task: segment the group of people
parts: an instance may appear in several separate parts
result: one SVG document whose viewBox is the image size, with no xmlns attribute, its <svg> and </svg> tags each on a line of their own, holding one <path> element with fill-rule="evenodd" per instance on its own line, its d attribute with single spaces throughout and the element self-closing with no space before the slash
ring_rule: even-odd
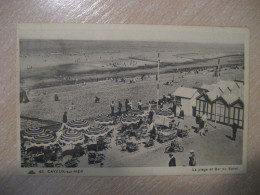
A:
<svg viewBox="0 0 260 195">
<path fill-rule="evenodd" d="M 125 101 L 125 112 L 128 113 L 128 111 L 132 109 L 132 104 L 127 98 Z M 111 116 L 114 116 L 115 114 L 115 103 L 113 100 L 110 105 L 111 112 Z M 118 115 L 121 115 L 122 113 L 122 109 L 123 105 L 120 100 L 119 102 L 118 100 Z M 140 99 L 137 104 L 137 108 L 140 110 L 142 110 L 142 102 Z"/>
<path fill-rule="evenodd" d="M 189 160 L 189 166 L 196 166 L 196 159 L 195 155 L 194 150 L 192 150 L 190 151 Z M 169 167 L 176 166 L 176 158 L 174 157 L 172 153 L 169 154 L 170 159 L 169 163 Z"/>
<path fill-rule="evenodd" d="M 196 117 L 196 124 L 198 124 L 198 128 L 197 132 L 201 135 L 200 136 L 204 135 L 202 136 L 207 136 L 208 134 L 208 121 L 207 114 L 203 114 L 201 117 L 199 114 Z M 236 137 L 238 126 L 236 123 L 234 123 L 231 125 L 232 129 L 232 134 L 233 136 L 231 137 L 234 142 L 236 139 Z"/>
</svg>

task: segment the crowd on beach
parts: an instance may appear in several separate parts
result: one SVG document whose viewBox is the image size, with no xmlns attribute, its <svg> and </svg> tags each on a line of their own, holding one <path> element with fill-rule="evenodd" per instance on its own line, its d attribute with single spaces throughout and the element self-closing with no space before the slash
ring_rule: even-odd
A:
<svg viewBox="0 0 260 195">
<path fill-rule="evenodd" d="M 128 114 L 129 111 L 132 110 L 146 111 L 147 115 L 147 126 L 150 133 L 150 138 L 149 142 L 153 142 L 153 140 L 155 140 L 157 136 L 157 130 L 154 119 L 155 111 L 152 107 L 156 106 L 156 102 L 152 101 L 148 102 L 148 106 L 147 107 L 145 106 L 144 108 L 142 100 L 139 100 L 136 105 L 135 109 L 133 105 L 129 100 L 130 99 L 125 99 L 125 101 L 124 102 L 118 101 L 116 104 L 115 101 L 111 101 L 110 106 L 110 111 L 111 109 L 110 116 L 113 117 L 119 117 L 123 114 Z M 180 105 L 175 101 L 173 97 L 171 97 L 170 101 L 165 97 L 167 96 L 163 96 L 163 98 L 159 100 L 158 104 L 159 108 L 159 110 L 163 109 L 164 104 L 167 103 L 171 102 L 172 106 L 169 108 L 175 117 L 177 117 L 177 108 L 181 109 L 180 110 L 178 117 L 182 119 L 184 119 L 184 112 L 182 109 L 182 105 Z M 67 122 L 68 122 L 67 116 L 67 112 L 65 112 L 63 116 L 63 124 L 61 128 L 61 130 L 65 127 Z M 134 127 L 140 129 L 141 125 L 146 121 L 143 121 L 141 117 L 140 120 Z M 100 98 L 96 96 L 95 97 L 95 103 L 100 103 Z M 195 163 L 190 163 L 191 167 L 192 166 L 196 164 L 195 159 L 195 155 L 194 154 L 192 158 Z M 171 160 L 172 162 L 174 157 L 173 157 L 171 152 Z"/>
<path fill-rule="evenodd" d="M 125 101 L 125 111 L 127 114 L 129 110 L 133 109 L 133 106 L 131 102 L 127 99 Z M 111 116 L 115 116 L 115 103 L 113 100 L 110 105 L 111 111 Z M 118 108 L 117 106 L 118 110 L 117 115 L 121 116 L 120 115 L 122 114 L 122 108 L 123 106 L 121 102 L 122 101 L 118 101 Z M 142 106 L 143 104 L 141 100 L 139 100 L 137 104 L 137 106 L 138 104 L 137 109 L 141 111 L 142 110 Z"/>
</svg>

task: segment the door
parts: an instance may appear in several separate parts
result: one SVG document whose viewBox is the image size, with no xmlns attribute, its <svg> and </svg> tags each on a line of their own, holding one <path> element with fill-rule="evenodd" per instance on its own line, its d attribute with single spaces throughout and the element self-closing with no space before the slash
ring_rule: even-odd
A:
<svg viewBox="0 0 260 195">
<path fill-rule="evenodd" d="M 196 115 L 196 107 L 194 106 L 192 106 L 192 116 L 195 117 Z"/>
<path fill-rule="evenodd" d="M 224 123 L 225 117 L 225 105 L 223 104 L 217 103 L 216 106 L 216 121 L 223 123 Z"/>
</svg>

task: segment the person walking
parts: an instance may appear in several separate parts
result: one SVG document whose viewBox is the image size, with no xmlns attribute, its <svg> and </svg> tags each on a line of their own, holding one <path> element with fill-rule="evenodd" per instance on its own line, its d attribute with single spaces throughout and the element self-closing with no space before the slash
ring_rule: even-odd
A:
<svg viewBox="0 0 260 195">
<path fill-rule="evenodd" d="M 176 166 L 176 160 L 172 153 L 169 154 L 170 159 L 169 163 L 169 167 L 174 166 Z"/>
<path fill-rule="evenodd" d="M 59 101 L 59 98 L 57 94 L 54 95 L 54 100 L 57 101 Z"/>
<path fill-rule="evenodd" d="M 119 100 L 118 103 L 118 115 L 121 115 L 122 104 Z"/>
<path fill-rule="evenodd" d="M 154 140 L 156 139 L 157 131 L 157 127 L 155 125 L 155 121 L 153 120 L 150 125 L 150 130 L 151 128 L 150 133 L 150 138 Z"/>
<path fill-rule="evenodd" d="M 111 105 L 110 103 L 111 112 L 111 116 L 114 116 L 114 101 L 112 101 Z"/>
<path fill-rule="evenodd" d="M 234 122 L 232 126 L 233 134 L 233 140 L 235 141 L 236 140 L 236 136 L 238 125 L 235 123 Z"/>
<path fill-rule="evenodd" d="M 139 100 L 138 105 L 138 109 L 141 110 L 142 110 L 142 102 L 143 101 Z"/>
<path fill-rule="evenodd" d="M 173 109 L 172 107 L 175 118 L 176 116 L 176 107 L 177 109 L 175 99 L 173 102 Z"/>
<path fill-rule="evenodd" d="M 179 118 L 185 119 L 184 118 L 184 110 L 182 108 L 182 104 L 180 107 L 180 111 Z"/>
<path fill-rule="evenodd" d="M 196 128 L 196 133 L 198 133 L 200 129 L 201 117 L 198 113 L 196 116 L 196 123 L 198 126 L 198 128 Z"/>
<path fill-rule="evenodd" d="M 60 130 L 63 130 L 65 126 L 66 128 L 67 126 L 67 120 L 68 122 L 67 116 L 67 112 L 65 111 L 63 115 L 62 125 Z"/>
<path fill-rule="evenodd" d="M 195 154 L 193 150 L 190 151 L 189 162 L 189 166 L 196 166 L 196 159 Z"/>
<path fill-rule="evenodd" d="M 151 106 L 152 108 L 150 101 L 148 104 L 148 114 L 151 110 Z"/>
<path fill-rule="evenodd" d="M 71 109 L 74 110 L 75 110 L 75 105 L 72 101 Z"/>
<path fill-rule="evenodd" d="M 200 136 L 204 133 L 205 121 L 204 120 L 200 120 L 199 127 L 199 132 Z"/>
<path fill-rule="evenodd" d="M 153 110 L 150 110 L 148 116 L 148 122 L 151 123 L 152 123 L 154 114 Z"/>
<path fill-rule="evenodd" d="M 95 103 L 100 103 L 100 98 L 96 96 L 95 97 Z"/>
<path fill-rule="evenodd" d="M 125 100 L 125 104 L 126 114 L 128 112 L 129 102 L 129 100 L 127 99 Z"/>
<path fill-rule="evenodd" d="M 208 134 L 208 123 L 206 122 L 204 126 L 204 135 L 207 136 Z"/>
</svg>

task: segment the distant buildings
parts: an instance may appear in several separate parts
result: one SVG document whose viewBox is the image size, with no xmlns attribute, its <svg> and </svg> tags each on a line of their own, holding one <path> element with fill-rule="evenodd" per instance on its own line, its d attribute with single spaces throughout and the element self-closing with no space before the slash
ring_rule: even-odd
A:
<svg viewBox="0 0 260 195">
<path fill-rule="evenodd" d="M 226 81 L 220 80 L 217 84 L 207 85 L 202 85 L 200 89 L 201 94 L 196 99 L 196 114 L 202 115 L 206 113 L 209 120 L 215 121 L 220 123 L 232 125 L 234 122 L 240 127 L 244 127 L 244 83 L 240 81 Z"/>
</svg>

